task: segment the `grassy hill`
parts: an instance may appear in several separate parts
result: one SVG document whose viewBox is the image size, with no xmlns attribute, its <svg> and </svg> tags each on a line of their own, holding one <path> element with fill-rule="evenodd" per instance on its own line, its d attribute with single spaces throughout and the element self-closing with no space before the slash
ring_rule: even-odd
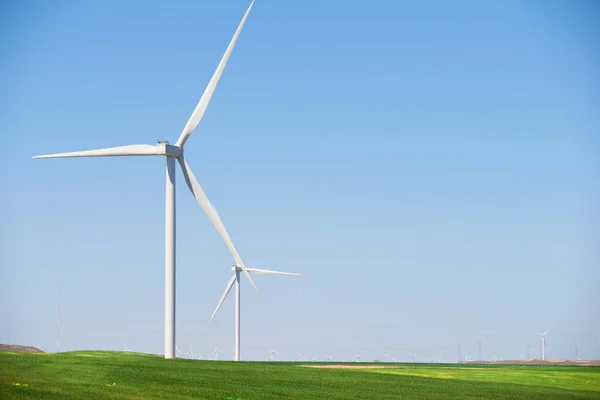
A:
<svg viewBox="0 0 600 400">
<path fill-rule="evenodd" d="M 297 363 L 221 362 L 180 359 L 166 360 L 159 356 L 134 353 L 86 351 L 55 354 L 39 353 L 16 353 L 0 351 L 0 399 L 206 399 L 239 400 L 262 399 L 382 399 L 472 398 L 491 399 L 521 398 L 534 399 L 600 399 L 600 367 L 508 366 L 441 365 L 423 364 L 398 364 L 389 369 L 356 368 L 356 363 L 351 364 L 353 368 L 306 368 Z"/>
</svg>

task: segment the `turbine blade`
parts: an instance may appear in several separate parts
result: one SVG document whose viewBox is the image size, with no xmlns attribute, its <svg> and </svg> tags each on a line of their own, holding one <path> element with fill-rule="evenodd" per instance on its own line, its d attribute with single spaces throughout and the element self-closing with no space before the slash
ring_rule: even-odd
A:
<svg viewBox="0 0 600 400">
<path fill-rule="evenodd" d="M 180 164 L 187 184 L 190 190 L 217 230 L 225 242 L 238 266 L 240 266 L 257 294 L 259 294 L 258 290 L 247 270 L 227 232 L 215 208 L 210 202 L 201 186 L 183 156 L 179 156 L 178 160 Z"/>
<path fill-rule="evenodd" d="M 118 156 L 140 156 L 163 155 L 159 153 L 157 146 L 149 145 L 137 144 L 139 145 L 131 145 L 108 148 L 73 152 L 50 154 L 31 157 L 34 159 L 43 158 L 61 158 L 84 157 L 95 157 Z"/>
<path fill-rule="evenodd" d="M 267 270 L 260 269 L 248 268 L 248 272 L 258 274 L 269 274 L 278 275 L 299 276 L 304 276 L 303 274 L 293 273 L 284 272 Z"/>
<path fill-rule="evenodd" d="M 198 125 L 204 114 L 215 90 L 224 69 L 226 65 L 240 33 L 255 0 L 253 0 L 248 8 L 231 41 L 223 57 L 217 67 L 210 81 L 196 107 L 184 128 L 176 144 L 178 147 L 182 148 L 189 137 Z"/>
<path fill-rule="evenodd" d="M 543 335 L 545 336 L 550 330 L 549 328 L 546 332 L 545 331 Z"/>
<path fill-rule="evenodd" d="M 228 283 L 224 292 L 213 314 L 210 319 L 208 324 L 210 324 L 227 296 L 229 293 L 236 279 L 235 273 Z"/>
</svg>

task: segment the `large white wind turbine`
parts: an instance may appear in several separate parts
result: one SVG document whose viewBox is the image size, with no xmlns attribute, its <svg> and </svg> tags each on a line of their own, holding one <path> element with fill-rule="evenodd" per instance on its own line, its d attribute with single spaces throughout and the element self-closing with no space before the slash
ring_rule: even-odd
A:
<svg viewBox="0 0 600 400">
<path fill-rule="evenodd" d="M 208 324 L 210 324 L 226 298 L 234 284 L 236 285 L 235 294 L 235 338 L 234 357 L 234 361 L 240 361 L 240 272 L 243 270 L 235 264 L 231 267 L 234 272 L 233 276 L 228 283 L 222 296 L 215 310 L 210 319 Z M 248 273 L 261 274 L 284 275 L 293 276 L 303 276 L 302 274 L 283 272 L 258 269 L 247 268 Z"/>
<path fill-rule="evenodd" d="M 545 336 L 550 330 L 549 328 L 546 332 L 542 333 L 536 332 L 537 335 L 541 336 L 541 355 L 543 361 L 545 358 L 545 349 L 546 345 Z"/>
<path fill-rule="evenodd" d="M 241 21 L 226 51 L 196 107 L 190 117 L 175 145 L 159 141 L 157 145 L 140 144 L 92 150 L 37 156 L 32 158 L 106 157 L 115 156 L 166 156 L 166 192 L 165 261 L 165 358 L 175 358 L 175 277 L 176 267 L 175 247 L 176 241 L 175 230 L 176 226 L 175 187 L 175 160 L 179 162 L 188 187 L 223 239 L 226 243 L 236 262 L 244 272 L 257 293 L 258 291 L 247 271 L 244 264 L 232 242 L 215 208 L 210 202 L 184 157 L 184 145 L 201 120 L 205 112 L 240 33 L 254 2 L 252 1 Z"/>
</svg>

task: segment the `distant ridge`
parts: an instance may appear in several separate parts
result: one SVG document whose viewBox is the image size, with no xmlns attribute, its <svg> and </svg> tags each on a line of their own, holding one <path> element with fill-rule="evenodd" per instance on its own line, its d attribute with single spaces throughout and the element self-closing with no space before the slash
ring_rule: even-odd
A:
<svg viewBox="0 0 600 400">
<path fill-rule="evenodd" d="M 18 352 L 33 353 L 43 353 L 45 352 L 37 348 L 30 346 L 13 345 L 5 344 L 0 344 L 0 351 Z"/>
</svg>

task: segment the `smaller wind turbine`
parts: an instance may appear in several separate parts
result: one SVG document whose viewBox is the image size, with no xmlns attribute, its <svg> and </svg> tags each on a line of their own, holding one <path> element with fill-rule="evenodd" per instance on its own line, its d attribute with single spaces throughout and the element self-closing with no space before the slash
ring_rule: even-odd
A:
<svg viewBox="0 0 600 400">
<path fill-rule="evenodd" d="M 444 363 L 445 362 L 444 360 L 443 351 L 440 351 L 439 361 L 440 363 Z"/>
<path fill-rule="evenodd" d="M 360 355 L 356 355 L 353 357 L 353 361 L 356 362 L 360 362 Z"/>
<path fill-rule="evenodd" d="M 332 358 L 332 356 L 327 356 L 327 361 L 330 362 Z"/>
<path fill-rule="evenodd" d="M 196 355 L 193 353 L 191 343 L 189 349 L 190 350 L 186 353 L 186 357 L 192 359 L 194 359 Z"/>
<path fill-rule="evenodd" d="M 413 352 L 412 355 L 412 362 L 415 363 L 416 363 L 416 359 L 415 356 L 416 358 L 416 353 Z"/>
<path fill-rule="evenodd" d="M 218 360 L 219 358 L 219 354 L 220 354 L 223 352 L 215 346 L 215 347 L 212 353 L 213 357 L 213 360 Z"/>
<path fill-rule="evenodd" d="M 235 342 L 234 361 L 240 361 L 240 273 L 244 271 L 236 263 L 232 267 L 234 274 L 228 283 L 222 296 L 214 312 L 209 321 L 210 324 L 235 283 L 236 287 L 235 292 Z M 246 272 L 253 274 L 287 275 L 290 276 L 304 276 L 301 274 L 266 270 L 250 268 L 246 268 Z"/>
<path fill-rule="evenodd" d="M 546 332 L 542 333 L 536 332 L 537 335 L 541 336 L 541 354 L 542 360 L 545 360 L 545 351 L 546 343 L 545 336 L 550 330 L 549 328 Z"/>
<path fill-rule="evenodd" d="M 274 348 L 268 351 L 272 354 L 269 357 L 269 361 L 275 361 L 279 362 L 279 356 L 277 350 Z"/>
<path fill-rule="evenodd" d="M 390 358 L 391 354 L 390 356 L 390 353 L 384 353 L 384 362 L 389 362 Z"/>
</svg>

